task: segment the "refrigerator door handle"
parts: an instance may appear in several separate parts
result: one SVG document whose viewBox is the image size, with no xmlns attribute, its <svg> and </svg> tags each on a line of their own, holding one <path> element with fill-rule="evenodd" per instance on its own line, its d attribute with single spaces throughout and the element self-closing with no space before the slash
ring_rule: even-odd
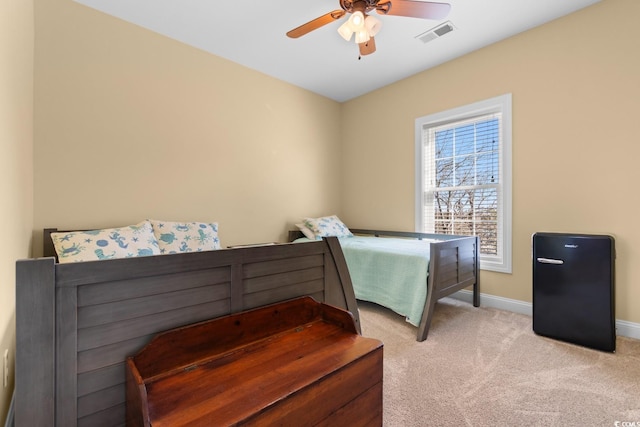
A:
<svg viewBox="0 0 640 427">
<path fill-rule="evenodd" d="M 562 260 L 554 259 L 538 257 L 537 260 L 538 262 L 548 264 L 561 265 L 565 262 Z"/>
</svg>

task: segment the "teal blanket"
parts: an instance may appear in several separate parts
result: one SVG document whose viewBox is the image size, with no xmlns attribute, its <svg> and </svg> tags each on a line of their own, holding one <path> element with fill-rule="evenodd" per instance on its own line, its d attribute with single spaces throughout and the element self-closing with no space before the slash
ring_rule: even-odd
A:
<svg viewBox="0 0 640 427">
<path fill-rule="evenodd" d="M 419 326 L 427 295 L 427 278 L 430 255 L 430 246 L 428 241 L 422 240 L 354 236 L 339 238 L 353 284 L 356 299 L 376 303 L 392 310 L 406 317 L 407 321 L 415 326 Z"/>
</svg>

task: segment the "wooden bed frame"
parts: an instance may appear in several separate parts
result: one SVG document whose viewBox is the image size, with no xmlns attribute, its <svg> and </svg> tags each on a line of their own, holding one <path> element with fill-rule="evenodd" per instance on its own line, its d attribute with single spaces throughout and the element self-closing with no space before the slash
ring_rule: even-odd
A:
<svg viewBox="0 0 640 427">
<path fill-rule="evenodd" d="M 122 426 L 125 422 L 125 359 L 145 346 L 155 334 L 177 327 L 303 296 L 350 311 L 360 333 L 360 322 L 354 293 L 340 244 L 335 237 L 304 245 L 290 244 L 224 249 L 215 251 L 62 264 L 50 257 L 17 261 L 16 269 L 16 331 L 17 339 L 15 407 L 15 424 L 21 426 Z M 50 232 L 56 230 L 48 229 L 44 236 L 45 255 L 51 255 Z"/>
<path fill-rule="evenodd" d="M 473 306 L 480 306 L 479 295 L 479 236 L 466 236 L 378 230 L 360 229 L 349 229 L 352 233 L 358 235 L 364 235 L 406 238 L 422 240 L 426 239 L 439 241 L 430 241 L 430 255 L 429 272 L 427 278 L 427 296 L 417 334 L 417 341 L 426 341 L 436 301 L 465 288 L 472 286 L 473 296 Z M 298 230 L 291 230 L 288 237 L 290 242 L 305 236 Z"/>
</svg>

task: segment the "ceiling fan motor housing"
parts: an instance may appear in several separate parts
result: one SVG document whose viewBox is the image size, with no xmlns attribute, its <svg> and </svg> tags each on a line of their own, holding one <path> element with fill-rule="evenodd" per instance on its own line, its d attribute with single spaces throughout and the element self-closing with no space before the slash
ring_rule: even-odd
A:
<svg viewBox="0 0 640 427">
<path fill-rule="evenodd" d="M 340 5 L 342 9 L 349 13 L 352 13 L 356 11 L 360 11 L 364 14 L 372 11 L 378 9 L 385 13 L 390 9 L 392 3 L 387 2 L 379 6 L 378 4 L 380 0 L 339 0 Z"/>
</svg>

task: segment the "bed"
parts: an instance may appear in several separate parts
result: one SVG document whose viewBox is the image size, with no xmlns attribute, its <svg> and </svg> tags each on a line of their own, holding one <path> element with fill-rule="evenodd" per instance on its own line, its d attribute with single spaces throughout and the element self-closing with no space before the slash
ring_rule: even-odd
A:
<svg viewBox="0 0 640 427">
<path fill-rule="evenodd" d="M 231 248 L 210 251 L 69 263 L 57 263 L 49 235 L 55 229 L 47 229 L 43 235 L 45 257 L 16 261 L 16 366 L 15 423 L 21 426 L 121 426 L 125 424 L 125 358 L 139 350 L 158 332 L 248 309 L 304 296 L 350 311 L 360 332 L 358 311 L 347 267 L 337 238 L 328 238 L 305 245 L 292 244 Z"/>
<path fill-rule="evenodd" d="M 339 237 L 349 270 L 355 293 L 357 299 L 376 303 L 407 317 L 408 321 L 417 327 L 417 341 L 424 341 L 427 337 L 436 301 L 441 298 L 468 287 L 473 288 L 473 306 L 479 307 L 479 277 L 478 272 L 479 240 L 478 236 L 464 236 L 361 229 L 349 229 L 354 237 Z M 300 230 L 289 231 L 289 241 L 309 241 Z"/>
</svg>

